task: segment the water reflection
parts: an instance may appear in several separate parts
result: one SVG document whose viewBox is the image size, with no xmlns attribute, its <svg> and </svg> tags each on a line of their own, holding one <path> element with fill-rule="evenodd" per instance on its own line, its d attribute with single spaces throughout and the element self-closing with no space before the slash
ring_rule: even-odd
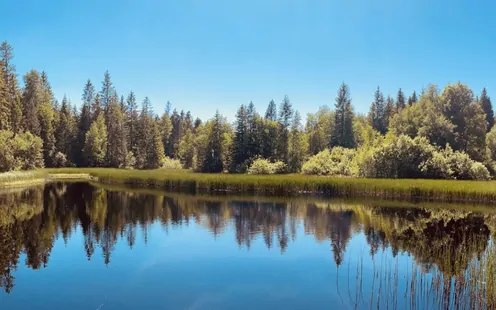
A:
<svg viewBox="0 0 496 310">
<path fill-rule="evenodd" d="M 300 226 L 305 235 L 312 235 L 318 243 L 329 243 L 329 253 L 338 269 L 342 268 L 341 277 L 336 278 L 336 288 L 341 299 L 348 299 L 352 308 L 392 306 L 390 308 L 492 308 L 495 304 L 495 265 L 496 251 L 493 246 L 491 236 L 496 233 L 496 215 L 489 212 L 478 212 L 460 209 L 411 208 L 393 205 L 386 207 L 379 203 L 315 202 L 304 200 L 274 201 L 249 198 L 238 201 L 227 198 L 154 195 L 120 191 L 110 191 L 84 183 L 56 184 L 0 194 L 0 286 L 7 294 L 15 290 L 15 273 L 23 256 L 25 265 L 34 270 L 49 266 L 51 253 L 56 240 L 61 238 L 67 243 L 73 234 L 82 233 L 87 260 L 98 260 L 107 265 L 112 263 L 116 244 L 124 241 L 131 249 L 141 235 L 145 243 L 154 236 L 147 233 L 151 224 L 158 222 L 166 232 L 172 227 L 183 227 L 194 223 L 212 234 L 213 238 L 231 233 L 239 246 L 249 250 L 255 239 L 262 238 L 268 249 L 277 249 L 283 255 L 297 240 Z M 360 260 L 352 260 L 346 249 L 354 237 L 360 242 L 360 236 L 363 240 Z M 409 266 L 400 265 L 400 257 L 410 257 Z M 372 266 L 370 275 L 364 271 L 365 264 Z M 97 247 L 103 256 L 94 258 Z"/>
</svg>

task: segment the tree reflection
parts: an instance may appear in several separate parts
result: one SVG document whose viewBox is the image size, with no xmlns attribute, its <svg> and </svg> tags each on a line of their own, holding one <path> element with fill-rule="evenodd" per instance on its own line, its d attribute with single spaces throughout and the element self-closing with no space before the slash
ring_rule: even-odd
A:
<svg viewBox="0 0 496 310">
<path fill-rule="evenodd" d="M 373 204 L 325 203 L 310 203 L 305 200 L 286 202 L 231 200 L 225 198 L 157 195 L 107 190 L 84 183 L 55 184 L 0 194 L 0 285 L 8 294 L 14 287 L 13 272 L 17 269 L 21 253 L 25 253 L 25 264 L 32 269 L 47 267 L 54 243 L 59 237 L 67 242 L 77 228 L 84 237 L 84 249 L 88 260 L 92 260 L 97 249 L 101 250 L 103 263 L 110 264 L 117 242 L 125 242 L 131 249 L 136 245 L 138 235 L 142 235 L 146 244 L 149 237 L 148 230 L 151 224 L 158 221 L 166 232 L 174 226 L 195 224 L 206 229 L 215 237 L 232 231 L 235 242 L 241 247 L 250 248 L 255 240 L 262 240 L 268 249 L 277 249 L 284 254 L 296 239 L 301 228 L 305 234 L 314 236 L 317 241 L 328 243 L 336 265 L 340 267 L 345 261 L 347 248 L 353 235 L 359 233 L 364 234 L 372 260 L 379 252 L 391 249 L 393 257 L 403 252 L 411 254 L 424 273 L 439 271 L 445 276 L 439 280 L 439 287 L 448 292 L 443 298 L 455 289 L 454 298 L 462 293 L 460 288 L 468 281 L 465 273 L 473 267 L 474 259 L 479 260 L 484 257 L 492 234 L 496 233 L 496 219 L 494 215 L 455 210 L 399 207 L 385 207 Z"/>
</svg>

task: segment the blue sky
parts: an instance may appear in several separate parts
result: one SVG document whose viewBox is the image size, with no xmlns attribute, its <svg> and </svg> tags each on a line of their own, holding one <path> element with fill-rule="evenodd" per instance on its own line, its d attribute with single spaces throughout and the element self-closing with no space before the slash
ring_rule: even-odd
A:
<svg viewBox="0 0 496 310">
<path fill-rule="evenodd" d="M 431 81 L 441 86 L 459 80 L 466 83 L 478 93 L 485 85 L 490 95 L 496 96 L 496 5 L 495 1 L 367 0 L 328 1 L 320 0 L 208 0 L 140 0 L 113 0 L 57 1 L 18 0 L 3 2 L 0 23 L 0 40 L 7 40 L 15 49 L 15 62 L 20 76 L 32 68 L 46 71 L 57 97 L 67 94 L 73 103 L 79 104 L 83 86 L 89 77 L 99 89 L 105 70 L 109 69 L 119 94 L 127 94 L 132 88 L 141 101 L 148 94 L 157 112 L 162 112 L 167 99 L 177 108 L 183 108 L 202 118 L 210 118 L 217 108 L 231 120 L 239 104 L 252 101 L 262 113 L 271 99 L 279 103 L 286 93 L 301 113 L 314 112 L 321 104 L 333 105 L 338 86 L 343 81 L 349 84 L 356 112 L 367 112 L 377 84 L 387 94 L 395 94 L 400 86 L 409 94 L 415 89 L 419 91 Z"/>
</svg>

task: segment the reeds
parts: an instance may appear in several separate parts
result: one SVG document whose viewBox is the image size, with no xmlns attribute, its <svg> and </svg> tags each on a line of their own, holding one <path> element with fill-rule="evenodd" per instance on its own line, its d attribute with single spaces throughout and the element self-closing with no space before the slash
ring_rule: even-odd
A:
<svg viewBox="0 0 496 310">
<path fill-rule="evenodd" d="M 375 197 L 389 199 L 399 199 L 413 201 L 475 202 L 490 203 L 496 202 L 496 181 L 466 181 L 444 180 L 394 179 L 333 178 L 292 174 L 286 175 L 257 175 L 235 174 L 200 174 L 178 169 L 132 170 L 101 168 L 67 168 L 65 169 L 43 169 L 24 174 L 16 173 L 10 176 L 0 176 L 0 185 L 20 178 L 27 178 L 32 172 L 35 178 L 44 175 L 88 174 L 98 179 L 100 183 L 123 185 L 141 188 L 155 188 L 172 192 L 203 193 L 221 193 L 230 192 L 279 196 L 311 194 L 327 197 Z"/>
</svg>

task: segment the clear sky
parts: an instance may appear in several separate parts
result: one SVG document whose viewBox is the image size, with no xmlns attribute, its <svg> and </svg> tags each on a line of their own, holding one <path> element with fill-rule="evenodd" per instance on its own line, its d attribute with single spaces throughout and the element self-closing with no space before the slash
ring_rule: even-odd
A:
<svg viewBox="0 0 496 310">
<path fill-rule="evenodd" d="M 127 94 L 132 88 L 140 101 L 148 94 L 157 112 L 162 112 L 166 101 L 171 100 L 173 107 L 192 111 L 193 115 L 209 119 L 217 109 L 231 119 L 241 103 L 254 102 L 261 113 L 272 98 L 279 103 L 286 93 L 302 114 L 313 112 L 322 104 L 333 105 L 337 89 L 342 80 L 349 84 L 356 112 L 366 112 L 378 84 L 385 94 L 395 95 L 400 86 L 409 95 L 415 88 L 418 92 L 431 81 L 441 86 L 459 80 L 469 85 L 478 94 L 484 85 L 496 99 L 496 4 L 494 0 L 473 1 L 447 0 L 344 0 L 338 1 L 310 0 L 108 0 L 60 1 L 16 0 L 1 2 L 0 40 L 7 40 L 15 49 L 15 62 L 20 76 L 32 68 L 46 71 L 57 97 L 67 94 L 73 103 L 79 104 L 84 83 L 89 77 L 99 90 L 104 71 L 108 69 L 119 94 Z"/>
</svg>

